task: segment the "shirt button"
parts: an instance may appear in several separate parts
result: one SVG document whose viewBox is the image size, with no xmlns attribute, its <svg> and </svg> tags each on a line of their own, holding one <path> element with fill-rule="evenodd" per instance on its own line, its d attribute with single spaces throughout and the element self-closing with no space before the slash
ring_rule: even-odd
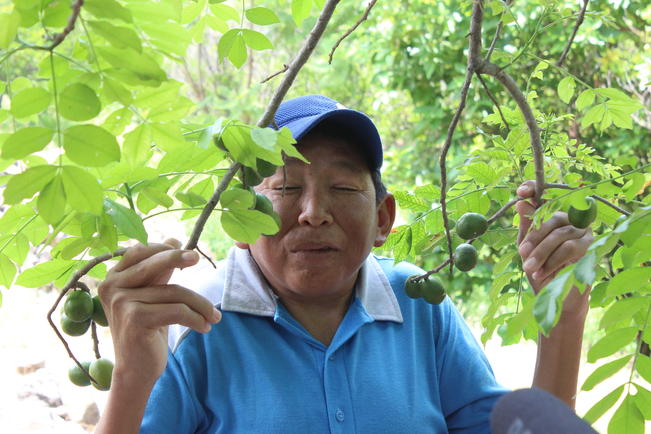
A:
<svg viewBox="0 0 651 434">
<path fill-rule="evenodd" d="M 328 359 L 329 361 L 333 361 L 335 358 L 334 354 L 333 354 L 329 356 Z"/>
<path fill-rule="evenodd" d="M 338 422 L 343 422 L 344 420 L 344 412 L 340 409 L 338 409 L 335 414 L 335 416 Z"/>
</svg>

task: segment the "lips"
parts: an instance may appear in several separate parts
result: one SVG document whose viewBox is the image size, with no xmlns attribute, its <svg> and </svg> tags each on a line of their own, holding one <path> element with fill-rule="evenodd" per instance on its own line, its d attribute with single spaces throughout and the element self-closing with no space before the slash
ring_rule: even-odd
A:
<svg viewBox="0 0 651 434">
<path fill-rule="evenodd" d="M 328 242 L 319 242 L 312 241 L 308 242 L 303 242 L 292 245 L 290 249 L 292 253 L 306 252 L 315 253 L 323 253 L 340 250 L 333 244 Z"/>
</svg>

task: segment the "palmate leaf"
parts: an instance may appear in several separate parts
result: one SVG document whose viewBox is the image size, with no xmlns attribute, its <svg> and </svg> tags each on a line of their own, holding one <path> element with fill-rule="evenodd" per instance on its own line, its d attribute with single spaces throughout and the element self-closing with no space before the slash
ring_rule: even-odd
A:
<svg viewBox="0 0 651 434">
<path fill-rule="evenodd" d="M 274 235 L 279 229 L 277 222 L 270 216 L 257 210 L 241 209 L 234 209 L 227 211 L 223 211 L 221 217 L 221 223 L 224 230 L 234 240 L 251 244 L 255 242 L 261 235 Z"/>
<path fill-rule="evenodd" d="M 3 144 L 1 155 L 3 159 L 22 159 L 35 152 L 41 151 L 51 140 L 55 131 L 53 129 L 41 127 L 27 127 L 19 130 L 9 136 Z"/>
<path fill-rule="evenodd" d="M 100 127 L 90 124 L 85 125 L 78 125 L 67 128 L 64 132 L 64 148 L 67 156 L 74 162 L 83 166 L 97 167 L 105 165 L 112 162 L 116 162 L 120 160 L 120 149 L 115 137 L 107 131 Z"/>
<path fill-rule="evenodd" d="M 259 25 L 268 25 L 278 23 L 280 22 L 280 20 L 274 11 L 268 8 L 264 7 L 254 7 L 246 10 L 245 13 L 246 18 L 253 23 Z"/>
<path fill-rule="evenodd" d="M 64 118 L 75 121 L 83 121 L 91 119 L 97 116 L 101 110 L 101 103 L 95 91 L 87 85 L 79 83 L 74 83 L 64 89 L 59 96 L 59 112 Z"/>
<path fill-rule="evenodd" d="M 145 229 L 141 218 L 131 209 L 109 199 L 104 199 L 104 204 L 105 210 L 118 230 L 128 237 L 138 240 L 143 244 L 147 244 L 148 235 Z"/>
<path fill-rule="evenodd" d="M 25 89 L 15 95 L 11 100 L 11 111 L 15 118 L 23 118 L 43 111 L 48 107 L 52 98 L 51 94 L 43 88 L 37 87 Z"/>
</svg>

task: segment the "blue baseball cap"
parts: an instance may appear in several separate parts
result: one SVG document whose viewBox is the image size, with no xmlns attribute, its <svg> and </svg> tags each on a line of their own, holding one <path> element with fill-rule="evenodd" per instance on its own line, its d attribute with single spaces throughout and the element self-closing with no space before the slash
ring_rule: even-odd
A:
<svg viewBox="0 0 651 434">
<path fill-rule="evenodd" d="M 367 157 L 372 170 L 378 169 L 382 166 L 383 156 L 381 139 L 376 127 L 368 116 L 361 112 L 347 108 L 333 99 L 320 95 L 308 95 L 287 100 L 280 105 L 275 115 L 275 121 L 278 128 L 288 127 L 294 138 L 298 141 L 321 122 L 325 120 L 335 122 L 353 137 Z"/>
</svg>

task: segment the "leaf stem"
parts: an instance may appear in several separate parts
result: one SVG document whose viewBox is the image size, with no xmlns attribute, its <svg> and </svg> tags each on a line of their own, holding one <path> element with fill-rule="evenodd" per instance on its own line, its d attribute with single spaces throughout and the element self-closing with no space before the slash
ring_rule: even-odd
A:
<svg viewBox="0 0 651 434">
<path fill-rule="evenodd" d="M 51 73 L 53 85 L 56 120 L 57 137 L 59 147 L 63 147 L 63 144 L 61 134 L 60 109 L 59 111 L 58 99 L 59 97 L 58 93 L 56 77 L 55 68 L 53 57 L 53 53 L 50 51 L 49 56 L 51 69 Z M 58 158 L 60 168 L 62 165 L 62 155 L 60 152 Z"/>
</svg>

